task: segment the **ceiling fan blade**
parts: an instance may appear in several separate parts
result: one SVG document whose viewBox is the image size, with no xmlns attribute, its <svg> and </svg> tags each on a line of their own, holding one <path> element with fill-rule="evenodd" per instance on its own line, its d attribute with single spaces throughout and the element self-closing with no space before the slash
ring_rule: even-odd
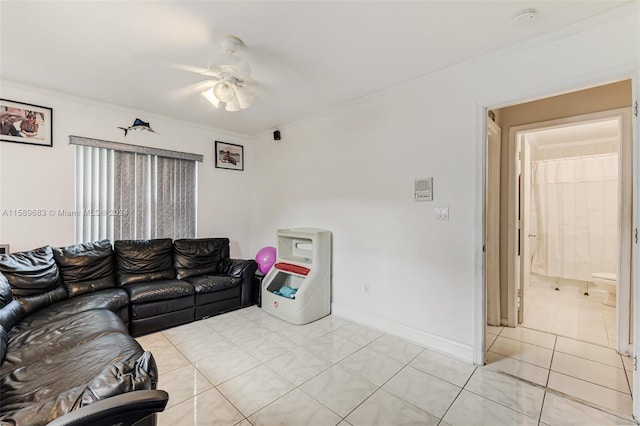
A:
<svg viewBox="0 0 640 426">
<path fill-rule="evenodd" d="M 197 82 L 171 91 L 171 95 L 178 98 L 191 95 L 195 92 L 201 92 L 206 90 L 214 85 L 216 81 L 208 80 Z"/>
<path fill-rule="evenodd" d="M 197 66 L 182 62 L 178 62 L 163 55 L 157 55 L 146 53 L 139 53 L 135 55 L 136 63 L 140 66 L 146 67 L 150 66 L 154 68 L 160 67 L 164 69 L 168 69 L 196 74 L 200 74 L 207 71 L 207 68 L 201 66 Z"/>
<path fill-rule="evenodd" d="M 213 92 L 213 88 L 209 88 L 211 89 L 205 91 L 201 93 L 216 109 L 220 106 L 220 102 L 219 101 L 215 96 Z"/>
<path fill-rule="evenodd" d="M 225 72 L 220 66 L 214 66 L 200 72 L 201 75 L 218 78 L 221 79 Z"/>
<path fill-rule="evenodd" d="M 186 64 L 176 63 L 166 63 L 165 66 L 171 69 L 188 72 L 192 73 L 201 74 L 207 71 L 205 68 Z"/>
</svg>

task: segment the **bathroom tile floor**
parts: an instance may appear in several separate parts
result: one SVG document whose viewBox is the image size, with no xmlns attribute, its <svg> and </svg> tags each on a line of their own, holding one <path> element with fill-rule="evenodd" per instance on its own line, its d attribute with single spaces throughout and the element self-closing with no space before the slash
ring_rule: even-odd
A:
<svg viewBox="0 0 640 426">
<path fill-rule="evenodd" d="M 610 349 L 523 328 L 487 327 L 487 366 L 476 366 L 427 349 L 413 343 L 331 315 L 308 325 L 295 326 L 274 318 L 254 306 L 138 338 L 141 345 L 154 354 L 160 373 L 159 388 L 167 391 L 170 397 L 167 407 L 158 417 L 158 425 L 341 425 L 516 425 L 589 425 L 632 424 L 628 362 Z"/>
<path fill-rule="evenodd" d="M 525 291 L 525 314 L 523 323 L 524 327 L 530 328 L 617 349 L 616 319 L 616 308 L 607 306 L 602 303 L 606 298 L 607 293 L 596 288 L 592 283 L 589 287 L 589 296 L 584 295 L 585 285 L 576 285 L 560 284 L 560 290 L 556 292 L 550 279 L 533 274 L 531 279 L 534 284 L 529 286 Z"/>
</svg>

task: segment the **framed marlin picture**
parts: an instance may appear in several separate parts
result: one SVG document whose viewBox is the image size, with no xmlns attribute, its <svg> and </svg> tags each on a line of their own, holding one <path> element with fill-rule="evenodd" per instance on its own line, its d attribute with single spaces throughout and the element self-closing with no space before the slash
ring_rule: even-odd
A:
<svg viewBox="0 0 640 426">
<path fill-rule="evenodd" d="M 52 108 L 12 101 L 4 99 L 0 99 L 0 141 L 53 147 L 52 128 Z"/>
<path fill-rule="evenodd" d="M 220 168 L 244 171 L 243 146 L 219 141 L 215 141 L 215 153 L 216 162 L 215 167 Z"/>
</svg>

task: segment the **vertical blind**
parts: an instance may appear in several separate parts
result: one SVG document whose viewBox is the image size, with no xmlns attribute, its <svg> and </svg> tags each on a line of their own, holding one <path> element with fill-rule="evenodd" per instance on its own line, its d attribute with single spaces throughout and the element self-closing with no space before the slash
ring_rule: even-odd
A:
<svg viewBox="0 0 640 426">
<path fill-rule="evenodd" d="M 76 146 L 76 243 L 108 239 L 112 241 L 124 239 L 179 238 L 192 238 L 196 236 L 196 224 L 197 162 L 189 157 L 195 154 L 183 154 L 188 158 L 179 158 L 181 153 L 138 147 L 110 142 L 88 145 L 85 138 L 71 139 Z M 157 155 L 171 153 L 172 157 Z"/>
</svg>

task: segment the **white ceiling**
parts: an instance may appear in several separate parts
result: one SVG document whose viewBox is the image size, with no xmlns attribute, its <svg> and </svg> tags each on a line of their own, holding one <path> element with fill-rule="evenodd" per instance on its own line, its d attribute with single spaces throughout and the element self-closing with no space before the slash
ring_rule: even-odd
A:
<svg viewBox="0 0 640 426">
<path fill-rule="evenodd" d="M 529 1 L 296 1 L 232 1 L 221 2 L 207 1 L 72 1 L 0 1 L 0 78 L 7 80 L 146 111 L 180 120 L 248 135 L 252 135 L 287 124 L 472 57 L 579 22 L 628 2 L 615 0 Z M 223 52 L 216 39 L 226 33 L 242 37 L 247 47 L 239 54 L 251 64 L 253 78 L 258 85 L 256 104 L 247 110 L 231 113 L 214 109 L 199 93 L 196 86 L 206 78 L 185 70 L 185 66 L 205 68 L 210 58 Z M 510 19 L 517 11 L 533 7 L 539 11 L 536 21 L 526 26 L 511 25 Z"/>
</svg>

